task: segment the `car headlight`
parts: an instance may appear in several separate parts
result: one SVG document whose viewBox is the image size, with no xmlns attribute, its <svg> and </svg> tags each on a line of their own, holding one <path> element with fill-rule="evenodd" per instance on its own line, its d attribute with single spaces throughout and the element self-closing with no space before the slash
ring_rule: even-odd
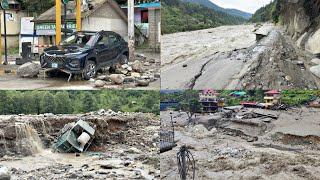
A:
<svg viewBox="0 0 320 180">
<path fill-rule="evenodd" d="M 69 62 L 70 66 L 75 67 L 80 67 L 80 60 L 78 59 L 74 59 L 70 60 L 70 64 Z"/>
</svg>

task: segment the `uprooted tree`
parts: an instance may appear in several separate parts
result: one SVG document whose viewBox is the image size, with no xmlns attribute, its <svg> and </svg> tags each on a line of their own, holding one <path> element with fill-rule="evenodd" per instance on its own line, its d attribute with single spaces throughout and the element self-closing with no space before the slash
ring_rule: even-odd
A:
<svg viewBox="0 0 320 180">
<path fill-rule="evenodd" d="M 188 120 L 189 124 L 193 122 L 194 123 L 196 122 L 192 121 L 192 118 L 195 114 L 196 113 L 201 111 L 201 105 L 199 102 L 199 95 L 197 91 L 189 90 L 188 90 L 181 94 L 182 98 L 181 96 L 182 101 L 180 103 L 181 107 L 181 111 L 182 110 L 186 112 L 188 116 Z"/>
</svg>

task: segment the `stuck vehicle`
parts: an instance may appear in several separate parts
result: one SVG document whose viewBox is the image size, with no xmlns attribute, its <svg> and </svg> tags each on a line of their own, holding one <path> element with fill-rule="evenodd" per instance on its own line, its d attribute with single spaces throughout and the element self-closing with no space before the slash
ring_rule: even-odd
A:
<svg viewBox="0 0 320 180">
<path fill-rule="evenodd" d="M 57 69 L 62 71 L 71 75 L 76 74 L 81 74 L 84 79 L 88 80 L 95 77 L 100 69 L 104 67 L 110 67 L 112 70 L 118 64 L 124 64 L 128 62 L 128 57 L 129 53 L 128 46 L 127 42 L 118 34 L 114 32 L 110 31 L 101 31 L 97 32 L 89 31 L 80 31 L 72 34 L 63 40 L 59 45 L 48 48 L 40 55 L 40 59 L 41 67 L 47 69 L 48 71 Z"/>
</svg>

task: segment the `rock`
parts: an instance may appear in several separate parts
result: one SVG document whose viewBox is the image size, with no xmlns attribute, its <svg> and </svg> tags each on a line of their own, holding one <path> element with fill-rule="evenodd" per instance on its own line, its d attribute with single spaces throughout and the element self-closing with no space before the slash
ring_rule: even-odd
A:
<svg viewBox="0 0 320 180">
<path fill-rule="evenodd" d="M 320 59 L 316 58 L 311 60 L 312 63 L 320 65 Z"/>
<path fill-rule="evenodd" d="M 142 63 L 139 61 L 138 60 L 134 61 L 134 63 L 132 65 L 132 67 L 133 71 L 138 72 L 142 72 L 143 71 L 142 67 Z"/>
<path fill-rule="evenodd" d="M 129 153 L 133 153 L 138 154 L 142 153 L 142 151 L 134 147 L 129 148 L 128 150 L 125 150 Z"/>
<path fill-rule="evenodd" d="M 89 82 L 95 82 L 95 79 L 91 78 L 90 77 Z"/>
<path fill-rule="evenodd" d="M 125 83 L 133 83 L 135 80 L 136 79 L 132 76 L 127 76 L 129 77 L 125 77 L 124 82 Z"/>
<path fill-rule="evenodd" d="M 149 62 L 145 62 L 144 65 L 145 66 L 150 66 L 150 63 Z"/>
<path fill-rule="evenodd" d="M 130 66 L 126 69 L 131 72 L 132 70 L 133 72 L 132 66 L 131 68 Z"/>
<path fill-rule="evenodd" d="M 142 77 L 141 75 L 141 79 L 149 79 L 151 78 L 147 75 L 143 75 Z"/>
<path fill-rule="evenodd" d="M 129 65 L 128 64 L 124 64 L 121 66 L 124 70 L 125 69 L 129 68 Z"/>
<path fill-rule="evenodd" d="M 122 84 L 124 81 L 124 76 L 120 74 L 113 74 L 111 75 L 110 76 L 110 80 L 115 83 L 118 84 Z"/>
<path fill-rule="evenodd" d="M 109 80 L 109 76 L 105 75 L 100 75 L 102 76 L 98 76 L 97 79 L 98 80 L 103 80 L 108 81 Z"/>
<path fill-rule="evenodd" d="M 156 60 L 151 58 L 151 59 L 148 60 L 149 63 L 156 63 Z"/>
<path fill-rule="evenodd" d="M 105 161 L 101 163 L 100 162 L 100 167 L 103 169 L 115 169 L 122 168 L 124 166 L 124 162 L 122 160 L 118 159 L 112 159 L 110 160 Z"/>
<path fill-rule="evenodd" d="M 146 60 L 146 56 L 143 54 L 136 54 L 136 57 L 142 60 Z"/>
<path fill-rule="evenodd" d="M 285 76 L 286 81 L 291 81 L 292 80 L 291 76 L 287 76 L 289 75 Z"/>
<path fill-rule="evenodd" d="M 4 166 L 0 166 L 0 180 L 10 180 L 11 179 L 11 175 L 8 169 Z"/>
<path fill-rule="evenodd" d="M 140 78 L 141 77 L 140 73 L 136 73 L 135 72 L 131 73 L 131 76 L 135 78 Z"/>
<path fill-rule="evenodd" d="M 183 66 L 184 68 L 188 66 L 187 64 L 183 64 Z"/>
<path fill-rule="evenodd" d="M 39 73 L 40 68 L 41 70 L 41 66 L 38 64 L 30 62 L 28 62 L 20 66 L 17 70 L 17 74 L 18 76 L 26 78 L 27 77 L 34 77 L 38 75 Z"/>
<path fill-rule="evenodd" d="M 127 70 L 121 70 L 120 72 L 125 75 L 128 74 L 129 71 Z"/>
<path fill-rule="evenodd" d="M 320 78 L 320 65 L 316 65 L 318 66 L 314 66 L 310 68 L 310 70 L 313 74 L 319 78 Z"/>
<path fill-rule="evenodd" d="M 105 85 L 105 81 L 100 80 L 96 80 L 94 84 L 94 86 L 99 88 L 104 86 Z"/>
<path fill-rule="evenodd" d="M 137 86 L 144 86 L 142 87 L 148 86 L 150 82 L 148 80 L 142 79 L 144 80 L 136 80 Z"/>
</svg>

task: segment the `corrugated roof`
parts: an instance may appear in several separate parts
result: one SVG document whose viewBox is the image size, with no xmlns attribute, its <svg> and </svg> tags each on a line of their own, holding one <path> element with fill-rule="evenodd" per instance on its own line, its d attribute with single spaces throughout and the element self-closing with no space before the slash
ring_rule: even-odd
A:
<svg viewBox="0 0 320 180">
<path fill-rule="evenodd" d="M 90 10 L 83 12 L 82 13 L 82 18 L 88 17 L 89 16 L 101 7 L 103 4 L 108 3 L 112 6 L 121 17 L 123 19 L 127 22 L 127 17 L 118 4 L 113 0 L 93 0 L 89 3 L 91 4 L 93 8 Z M 43 13 L 32 21 L 36 22 L 55 22 L 55 13 L 56 9 L 55 6 L 54 6 Z M 70 20 L 75 20 L 76 18 L 75 12 L 70 13 L 69 14 L 67 10 L 67 19 Z M 67 5 L 67 9 L 75 9 L 75 1 L 70 1 Z M 62 4 L 62 16 L 64 13 L 64 9 Z"/>
</svg>

